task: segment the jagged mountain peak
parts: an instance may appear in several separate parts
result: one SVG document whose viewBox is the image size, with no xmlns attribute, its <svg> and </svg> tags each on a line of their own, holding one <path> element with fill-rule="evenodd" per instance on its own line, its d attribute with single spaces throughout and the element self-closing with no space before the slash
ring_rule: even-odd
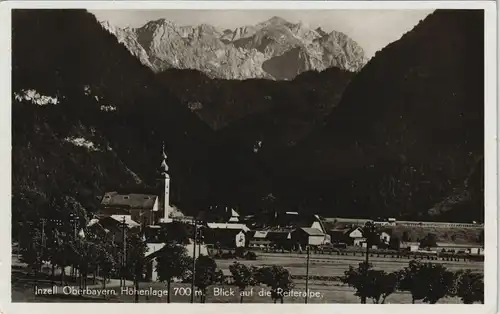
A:
<svg viewBox="0 0 500 314">
<path fill-rule="evenodd" d="M 222 30 L 208 24 L 202 24 L 190 26 L 180 26 L 166 19 L 159 19 L 149 22 L 137 29 L 118 29 L 107 24 L 106 29 L 117 36 L 119 40 L 123 44 L 146 65 L 157 73 L 172 68 L 200 70 L 211 77 L 230 79 L 264 78 L 269 79 L 293 79 L 296 75 L 308 70 L 316 70 L 320 71 L 333 66 L 350 71 L 359 71 L 365 62 L 364 53 L 357 43 L 341 32 L 327 33 L 312 29 L 302 21 L 292 23 L 278 16 L 274 16 L 267 20 L 253 25 L 245 25 L 231 29 Z M 300 53 L 296 53 L 298 46 Z"/>
<path fill-rule="evenodd" d="M 265 21 L 258 23 L 257 26 L 266 27 L 264 26 L 275 25 L 288 25 L 291 23 L 286 20 L 278 16 L 274 16 L 269 19 Z"/>
</svg>

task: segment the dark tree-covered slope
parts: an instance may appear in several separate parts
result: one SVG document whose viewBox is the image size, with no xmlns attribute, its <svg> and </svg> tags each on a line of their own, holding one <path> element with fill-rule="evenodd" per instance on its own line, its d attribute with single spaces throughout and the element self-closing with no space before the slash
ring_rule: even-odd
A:
<svg viewBox="0 0 500 314">
<path fill-rule="evenodd" d="M 155 170 L 159 163 L 161 140 L 166 142 L 172 176 L 176 179 L 172 185 L 174 202 L 188 209 L 197 208 L 200 201 L 206 197 L 210 167 L 205 166 L 211 157 L 212 130 L 161 85 L 151 70 L 144 66 L 123 46 L 96 21 L 94 16 L 83 10 L 14 10 L 12 16 L 12 91 L 18 93 L 24 90 L 35 90 L 41 94 L 56 97 L 60 100 L 60 104 L 44 111 L 55 110 L 50 121 L 44 121 L 46 113 L 37 108 L 13 109 L 13 129 L 23 131 L 13 132 L 13 158 L 18 160 L 13 165 L 13 177 L 14 191 L 28 189 L 26 169 L 30 171 L 30 186 L 44 193 L 54 193 L 73 186 L 70 194 L 78 199 L 83 194 L 98 196 L 106 188 L 118 188 L 129 181 L 120 179 L 125 167 L 111 168 L 106 173 L 98 170 L 112 163 L 123 163 L 141 178 L 144 186 L 155 185 Z M 70 144 L 57 143 L 61 137 L 50 135 L 60 133 L 61 126 L 57 117 L 67 124 L 82 125 L 84 129 L 95 128 L 102 139 L 108 142 L 114 153 L 108 156 L 106 161 L 94 158 L 92 153 L 81 151 L 75 155 Z M 58 163 L 62 166 L 58 173 L 58 185 L 46 184 L 44 180 Z M 81 165 L 81 171 L 76 171 L 73 166 L 65 168 L 62 163 L 66 157 L 68 164 Z M 54 141 L 53 146 L 44 142 L 50 138 Z M 38 163 L 41 159 L 47 162 L 42 168 Z M 86 158 L 88 163 L 81 163 L 80 158 Z M 24 149 L 30 143 L 31 149 Z M 35 131 L 28 132 L 33 127 Z"/>
<path fill-rule="evenodd" d="M 299 146 L 276 159 L 275 165 L 287 161 L 280 174 L 279 194 L 294 203 L 301 202 L 339 215 L 352 214 L 362 216 L 379 214 L 436 219 L 447 211 L 447 218 L 483 220 L 482 199 L 483 183 L 484 73 L 483 11 L 459 10 L 437 10 L 397 41 L 377 53 L 348 86 L 339 105 L 333 109 L 324 128 L 318 130 Z M 462 200 L 454 203 L 458 196 L 465 196 Z"/>
<path fill-rule="evenodd" d="M 308 134 L 313 128 L 321 125 L 325 118 L 338 103 L 344 90 L 354 74 L 337 68 L 331 68 L 321 72 L 309 71 L 301 74 L 291 81 L 273 81 L 261 79 L 254 79 L 242 81 L 234 80 L 211 79 L 201 72 L 193 70 L 169 70 L 158 74 L 159 79 L 194 112 L 214 129 L 218 131 L 218 137 L 227 141 L 231 141 L 250 146 L 250 151 L 255 143 L 261 142 L 261 149 L 275 149 L 293 145 Z"/>
</svg>

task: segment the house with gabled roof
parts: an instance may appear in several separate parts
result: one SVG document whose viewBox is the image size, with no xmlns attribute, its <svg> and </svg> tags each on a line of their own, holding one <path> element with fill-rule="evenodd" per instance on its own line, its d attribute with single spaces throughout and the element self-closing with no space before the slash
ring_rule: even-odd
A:
<svg viewBox="0 0 500 314">
<path fill-rule="evenodd" d="M 101 208 L 98 213 L 98 217 L 102 218 L 117 215 L 123 215 L 130 216 L 132 220 L 138 223 L 144 223 L 148 225 L 155 223 L 155 213 L 157 214 L 159 210 L 159 199 L 156 195 L 132 193 L 123 194 L 116 192 L 108 192 L 104 194 L 101 203 Z"/>
<path fill-rule="evenodd" d="M 311 228 L 303 227 L 295 229 L 292 233 L 292 239 L 295 244 L 300 244 L 301 247 L 305 247 L 309 245 L 316 246 L 320 245 L 325 244 L 325 234 L 320 230 L 316 228 Z"/>
</svg>

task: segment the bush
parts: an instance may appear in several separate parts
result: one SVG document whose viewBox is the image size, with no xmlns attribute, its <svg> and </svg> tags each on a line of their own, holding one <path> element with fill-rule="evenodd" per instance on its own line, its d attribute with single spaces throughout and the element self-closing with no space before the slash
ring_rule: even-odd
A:
<svg viewBox="0 0 500 314">
<path fill-rule="evenodd" d="M 246 259 L 249 260 L 255 260 L 257 259 L 257 255 L 256 253 L 252 251 L 248 251 L 245 256 Z"/>
<path fill-rule="evenodd" d="M 245 248 L 241 247 L 237 247 L 239 248 L 236 248 L 234 255 L 238 257 L 244 257 L 245 255 Z"/>
</svg>

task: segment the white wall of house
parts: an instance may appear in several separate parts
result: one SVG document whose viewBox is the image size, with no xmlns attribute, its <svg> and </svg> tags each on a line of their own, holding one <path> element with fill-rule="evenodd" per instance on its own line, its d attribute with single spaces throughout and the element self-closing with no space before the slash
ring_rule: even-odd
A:
<svg viewBox="0 0 500 314">
<path fill-rule="evenodd" d="M 391 236 L 387 233 L 386 232 L 382 232 L 380 235 L 380 239 L 382 242 L 389 243 L 390 241 Z"/>
<path fill-rule="evenodd" d="M 246 241 L 245 233 L 242 231 L 240 231 L 235 237 L 235 243 L 236 247 L 244 247 L 246 242 L 245 239 Z"/>
<path fill-rule="evenodd" d="M 325 237 L 323 235 L 319 236 L 313 236 L 309 235 L 308 238 L 308 244 L 311 245 L 320 245 L 324 243 L 324 241 Z"/>
<path fill-rule="evenodd" d="M 152 262 L 152 270 L 151 281 L 157 281 L 158 279 L 158 274 L 156 270 L 157 265 L 157 261 L 155 257 Z"/>
<path fill-rule="evenodd" d="M 366 239 L 364 238 L 355 238 L 354 241 L 354 246 L 362 246 L 363 243 L 366 243 Z"/>
</svg>

